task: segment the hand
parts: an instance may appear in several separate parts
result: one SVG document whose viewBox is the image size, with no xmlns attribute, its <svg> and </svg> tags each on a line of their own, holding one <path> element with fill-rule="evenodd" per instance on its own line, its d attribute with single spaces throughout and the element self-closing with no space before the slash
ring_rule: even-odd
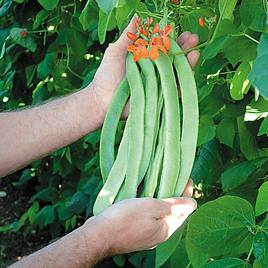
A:
<svg viewBox="0 0 268 268">
<path fill-rule="evenodd" d="M 104 57 L 100 66 L 93 80 L 96 98 L 105 115 L 112 98 L 114 92 L 121 81 L 125 75 L 125 59 L 127 52 L 127 47 L 131 42 L 127 37 L 126 33 L 129 31 L 135 34 L 136 28 L 134 22 L 135 16 L 117 41 L 109 46 L 105 52 Z M 183 32 L 178 39 L 178 44 L 185 50 L 192 48 L 198 45 L 198 36 L 189 32 Z M 191 51 L 187 56 L 189 62 L 193 68 L 196 64 L 198 60 L 200 55 L 198 51 Z"/>
<path fill-rule="evenodd" d="M 99 226 L 102 234 L 108 244 L 108 255 L 113 255 L 148 249 L 152 248 L 168 239 L 183 223 L 187 218 L 197 207 L 195 200 L 191 198 L 193 191 L 192 181 L 190 181 L 187 186 L 184 193 L 184 197 L 159 200 L 151 198 L 147 198 L 131 199 L 119 202 L 107 209 L 101 214 L 95 218 L 95 224 Z"/>
</svg>

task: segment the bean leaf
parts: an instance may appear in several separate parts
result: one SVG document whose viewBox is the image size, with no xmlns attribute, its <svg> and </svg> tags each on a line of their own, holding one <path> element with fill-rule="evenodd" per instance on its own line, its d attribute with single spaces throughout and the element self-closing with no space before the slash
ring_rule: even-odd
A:
<svg viewBox="0 0 268 268">
<path fill-rule="evenodd" d="M 57 6 L 59 2 L 59 0 L 38 0 L 38 1 L 43 8 L 47 10 L 52 10 L 57 7 Z"/>
<path fill-rule="evenodd" d="M 264 98 L 268 99 L 268 70 L 267 66 L 268 58 L 268 49 L 267 51 L 268 43 L 268 34 L 263 34 L 259 45 L 258 48 L 258 53 L 257 58 L 254 63 L 252 70 L 249 75 L 249 79 L 254 86 L 260 93 Z"/>
<path fill-rule="evenodd" d="M 248 263 L 240 259 L 236 258 L 228 258 L 224 259 L 213 261 L 201 267 L 204 268 L 247 268 L 251 267 Z"/>
<path fill-rule="evenodd" d="M 268 182 L 267 182 L 263 184 L 262 185 L 259 189 L 259 192 L 257 198 L 255 210 L 256 210 L 256 216 L 258 216 L 268 211 Z"/>
<path fill-rule="evenodd" d="M 213 201 L 211 201 L 202 206 L 197 212 L 192 215 L 189 221 L 186 239 L 186 247 L 189 258 L 194 267 L 199 267 L 207 262 L 208 258 L 219 257 L 227 257 L 231 255 L 240 254 L 249 252 L 253 240 L 253 236 L 250 230 L 255 224 L 255 218 L 254 211 L 250 203 L 242 198 L 231 196 L 225 196 Z"/>
</svg>

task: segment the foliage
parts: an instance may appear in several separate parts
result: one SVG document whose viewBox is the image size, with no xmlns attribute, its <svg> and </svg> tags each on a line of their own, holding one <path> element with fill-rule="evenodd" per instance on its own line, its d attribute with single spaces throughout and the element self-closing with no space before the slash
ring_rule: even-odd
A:
<svg viewBox="0 0 268 268">
<path fill-rule="evenodd" d="M 200 38 L 201 57 L 195 73 L 199 91 L 200 118 L 199 145 L 192 176 L 196 186 L 195 195 L 201 207 L 190 219 L 184 230 L 179 230 L 171 240 L 160 246 L 156 250 L 114 257 L 114 261 L 120 268 L 129 263 L 134 267 L 267 267 L 268 223 L 267 213 L 268 135 L 268 101 L 267 44 L 268 40 L 267 3 L 262 0 L 197 0 L 165 1 L 115 0 L 111 1 L 93 0 L 84 1 L 66 0 L 29 1 L 25 0 L 0 0 L 0 110 L 11 110 L 42 102 L 52 97 L 64 95 L 89 84 L 93 77 L 109 42 L 113 42 L 126 25 L 135 12 L 144 17 L 150 16 L 161 19 L 164 8 L 168 8 L 170 21 L 174 21 L 178 31 L 190 31 L 198 34 Z M 92 205 L 101 186 L 98 158 L 99 130 L 73 144 L 37 161 L 22 171 L 19 179 L 12 183 L 17 187 L 25 187 L 34 185 L 29 207 L 17 220 L 5 226 L 0 227 L 0 232 L 15 232 L 22 231 L 26 234 L 34 228 L 49 228 L 53 237 L 64 231 L 70 231 L 92 214 Z M 198 23 L 200 17 L 204 18 L 204 26 Z"/>
</svg>

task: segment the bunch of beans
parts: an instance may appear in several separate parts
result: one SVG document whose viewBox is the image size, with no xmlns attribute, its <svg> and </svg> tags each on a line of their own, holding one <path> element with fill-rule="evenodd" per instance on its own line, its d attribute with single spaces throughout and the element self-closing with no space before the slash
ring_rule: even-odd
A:
<svg viewBox="0 0 268 268">
<path fill-rule="evenodd" d="M 103 182 L 103 186 L 94 205 L 94 215 L 99 214 L 114 203 L 128 198 L 143 197 L 166 198 L 176 196 L 180 196 L 183 192 L 191 173 L 196 151 L 198 131 L 198 102 L 196 85 L 193 73 L 185 55 L 175 41 L 167 35 L 173 30 L 169 25 L 162 28 L 157 24 L 153 25 L 153 21 L 150 17 L 146 22 L 137 19 L 136 24 L 138 33 L 128 33 L 128 37 L 134 42 L 128 48 L 129 52 L 126 59 L 126 76 L 118 87 L 115 93 L 107 113 L 102 130 L 100 144 L 100 165 Z M 115 157 L 115 141 L 120 119 L 128 100 L 130 104 L 130 109 L 118 150 Z"/>
</svg>

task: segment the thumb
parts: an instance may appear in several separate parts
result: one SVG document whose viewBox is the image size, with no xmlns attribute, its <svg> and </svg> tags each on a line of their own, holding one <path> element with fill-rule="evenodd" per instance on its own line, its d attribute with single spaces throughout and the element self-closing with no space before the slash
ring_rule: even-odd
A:
<svg viewBox="0 0 268 268">
<path fill-rule="evenodd" d="M 129 44 L 131 44 L 132 41 L 128 39 L 127 34 L 127 32 L 136 33 L 137 31 L 135 24 L 135 21 L 137 17 L 138 16 L 134 15 L 128 26 L 125 29 L 119 38 L 113 45 L 113 47 L 115 47 L 121 51 L 126 51 Z"/>
</svg>

